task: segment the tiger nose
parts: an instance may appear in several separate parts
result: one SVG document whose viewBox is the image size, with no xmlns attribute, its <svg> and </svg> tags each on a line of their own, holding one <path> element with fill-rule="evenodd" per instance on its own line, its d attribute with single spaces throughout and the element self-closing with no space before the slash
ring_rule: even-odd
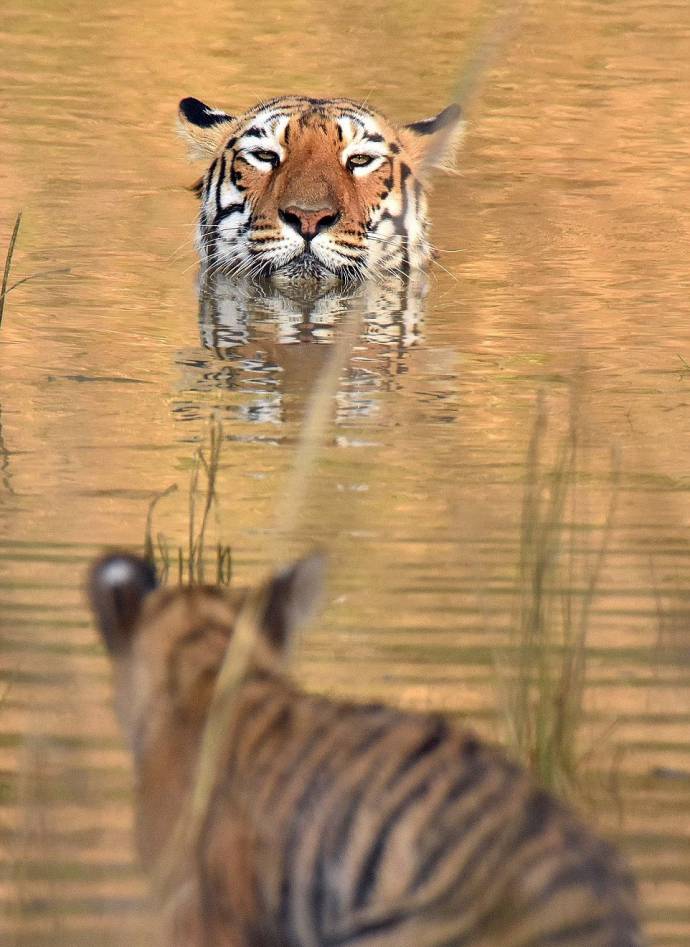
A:
<svg viewBox="0 0 690 947">
<path fill-rule="evenodd" d="M 340 215 L 332 205 L 326 205 L 316 208 L 291 205 L 278 211 L 282 220 L 291 227 L 304 239 L 309 241 L 323 230 L 333 225 L 338 219 Z"/>
</svg>

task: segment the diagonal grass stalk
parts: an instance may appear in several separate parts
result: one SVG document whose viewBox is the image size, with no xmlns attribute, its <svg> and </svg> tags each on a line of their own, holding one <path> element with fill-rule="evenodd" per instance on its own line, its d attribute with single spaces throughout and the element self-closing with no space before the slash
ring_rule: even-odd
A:
<svg viewBox="0 0 690 947">
<path fill-rule="evenodd" d="M 12 284 L 8 286 L 14 252 L 22 218 L 22 212 L 19 211 L 15 220 L 6 255 L 2 281 L 0 285 L 0 329 L 3 319 L 6 297 L 14 290 L 20 286 L 38 277 L 70 273 L 70 268 L 66 267 L 49 269 L 28 275 L 17 280 Z"/>
<path fill-rule="evenodd" d="M 21 222 L 22 214 L 20 210 L 17 215 L 9 242 L 5 260 L 2 283 L 0 287 L 0 329 L 2 325 L 6 295 L 9 293 L 8 285 L 14 251 Z"/>
</svg>

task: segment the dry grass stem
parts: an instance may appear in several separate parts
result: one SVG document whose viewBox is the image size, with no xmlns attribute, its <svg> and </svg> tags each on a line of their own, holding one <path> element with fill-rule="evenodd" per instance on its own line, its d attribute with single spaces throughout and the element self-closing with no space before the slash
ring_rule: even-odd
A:
<svg viewBox="0 0 690 947">
<path fill-rule="evenodd" d="M 2 283 L 0 287 L 0 328 L 2 324 L 6 297 L 18 287 L 34 279 L 45 276 L 71 273 L 70 268 L 52 268 L 48 270 L 43 270 L 18 279 L 13 284 L 8 285 L 14 251 L 23 213 L 19 212 L 15 220 L 6 255 Z"/>
<path fill-rule="evenodd" d="M 149 505 L 146 519 L 144 541 L 144 556 L 155 568 L 162 584 L 169 582 L 176 571 L 177 584 L 205 584 L 207 577 L 207 566 L 209 559 L 215 560 L 212 581 L 224 585 L 229 584 L 232 573 L 232 560 L 231 549 L 219 539 L 213 544 L 209 536 L 211 513 L 218 512 L 217 480 L 222 450 L 223 436 L 221 423 L 215 421 L 210 425 L 208 449 L 200 448 L 194 456 L 188 494 L 187 546 L 174 548 L 163 533 L 159 532 L 154 538 L 153 520 L 157 505 L 161 500 L 177 490 L 177 484 L 171 485 L 156 495 Z M 200 509 L 200 493 L 203 497 Z"/>
<path fill-rule="evenodd" d="M 22 211 L 18 212 L 10 239 L 6 255 L 2 283 L 0 290 L 0 326 L 1 328 L 4 312 L 5 300 L 8 293 L 8 285 L 13 256 L 22 217 Z"/>
</svg>

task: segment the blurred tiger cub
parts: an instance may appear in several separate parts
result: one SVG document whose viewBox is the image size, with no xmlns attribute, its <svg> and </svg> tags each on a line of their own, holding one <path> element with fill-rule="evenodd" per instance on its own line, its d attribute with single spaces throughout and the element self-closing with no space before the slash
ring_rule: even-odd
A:
<svg viewBox="0 0 690 947">
<path fill-rule="evenodd" d="M 438 716 L 409 713 L 381 705 L 360 705 L 302 693 L 282 672 L 282 653 L 319 598 L 322 571 L 319 557 L 310 557 L 274 576 L 263 589 L 261 626 L 247 670 L 235 693 L 227 741 L 215 788 L 194 853 L 180 868 L 182 881 L 164 906 L 168 921 L 164 944 L 176 947 L 461 947 L 635 947 L 642 944 L 633 880 L 618 855 L 555 800 L 532 785 L 524 770 L 459 726 Z M 114 667 L 117 709 L 135 759 L 137 843 L 144 864 L 154 873 L 195 779 L 198 750 L 219 667 L 247 592 L 204 587 L 157 589 L 154 573 L 144 561 L 129 555 L 113 555 L 96 562 L 89 579 L 90 598 Z"/>
<path fill-rule="evenodd" d="M 459 106 L 451 105 L 434 117 L 399 127 L 365 105 L 346 98 L 320 99 L 294 95 L 272 99 L 234 116 L 189 97 L 179 103 L 179 129 L 189 146 L 190 156 L 207 161 L 207 169 L 195 188 L 201 200 L 197 236 L 203 271 L 266 278 L 274 282 L 309 281 L 333 283 L 406 276 L 422 268 L 429 258 L 427 192 L 431 170 L 451 163 L 462 125 Z"/>
</svg>

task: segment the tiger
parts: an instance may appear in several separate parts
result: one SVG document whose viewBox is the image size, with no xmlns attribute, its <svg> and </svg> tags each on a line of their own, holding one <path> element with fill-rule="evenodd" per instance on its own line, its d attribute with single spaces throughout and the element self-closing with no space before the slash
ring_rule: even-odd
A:
<svg viewBox="0 0 690 947">
<path fill-rule="evenodd" d="M 398 127 L 366 105 L 347 98 L 314 98 L 290 94 L 263 102 L 234 116 L 188 96 L 179 103 L 178 125 L 192 158 L 210 162 L 206 172 L 193 187 L 201 202 L 196 239 L 203 271 L 264 278 L 278 284 L 291 281 L 324 282 L 336 285 L 370 279 L 384 281 L 392 275 L 407 277 L 424 269 L 431 255 L 427 201 L 431 170 L 449 167 L 464 126 L 459 105 L 452 104 L 433 117 Z"/>
<path fill-rule="evenodd" d="M 226 649 L 239 639 L 242 611 L 254 594 L 256 631 L 246 660 L 239 668 L 212 791 L 197 838 L 185 858 L 175 860 L 176 882 L 163 899 L 164 943 L 175 947 L 517 947 L 639 947 L 643 944 L 634 880 L 619 854 L 550 795 L 533 784 L 524 769 L 453 719 L 376 704 L 360 704 L 302 691 L 288 676 L 286 658 L 296 634 L 317 609 L 323 586 L 323 559 L 314 553 L 272 574 L 259 588 L 159 587 L 151 564 L 133 555 L 113 552 L 91 566 L 88 593 L 114 672 L 116 708 L 133 756 L 135 775 L 136 837 L 141 859 L 153 876 L 196 781 L 202 737 Z"/>
</svg>

